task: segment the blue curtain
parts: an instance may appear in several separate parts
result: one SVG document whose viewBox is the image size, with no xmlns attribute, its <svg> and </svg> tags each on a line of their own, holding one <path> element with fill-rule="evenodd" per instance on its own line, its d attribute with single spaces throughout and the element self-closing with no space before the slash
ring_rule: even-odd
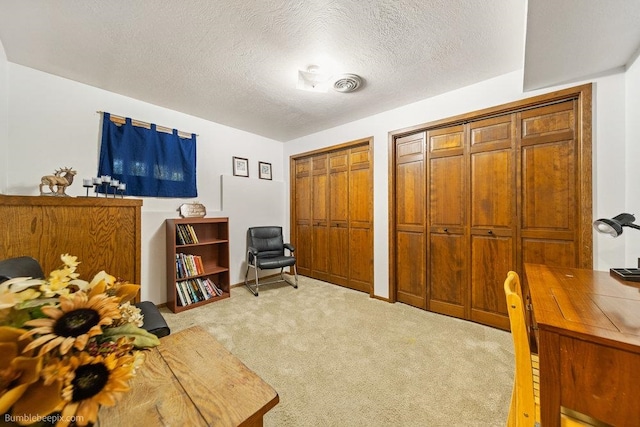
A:
<svg viewBox="0 0 640 427">
<path fill-rule="evenodd" d="M 109 113 L 104 113 L 98 176 L 108 175 L 126 185 L 125 195 L 139 196 L 183 198 L 188 197 L 197 197 L 196 178 L 196 135 L 192 133 L 191 138 L 186 139 L 178 137 L 178 131 L 174 129 L 172 134 L 156 131 L 156 125 L 151 124 L 151 129 L 133 126 L 130 118 L 126 118 L 126 123 L 119 126 L 111 121 Z M 100 185 L 98 191 L 105 192 Z"/>
</svg>

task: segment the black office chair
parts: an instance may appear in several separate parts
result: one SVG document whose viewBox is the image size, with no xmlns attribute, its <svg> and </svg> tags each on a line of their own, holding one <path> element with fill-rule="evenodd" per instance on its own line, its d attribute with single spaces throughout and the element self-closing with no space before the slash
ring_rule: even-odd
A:
<svg viewBox="0 0 640 427">
<path fill-rule="evenodd" d="M 296 266 L 296 259 L 294 255 L 295 248 L 290 243 L 284 243 L 282 229 L 282 227 L 275 226 L 250 227 L 247 232 L 247 269 L 245 275 L 245 286 L 257 297 L 260 285 L 265 285 L 274 283 L 285 282 L 296 288 L 298 287 L 298 278 Z M 259 283 L 258 270 L 276 269 L 280 267 L 280 279 Z M 284 276 L 284 267 L 293 267 L 295 282 L 291 284 Z M 248 280 L 249 268 L 253 268 L 255 272 L 255 287 L 249 284 Z M 285 255 L 285 249 L 289 251 L 289 256 Z"/>
<path fill-rule="evenodd" d="M 18 257 L 0 260 L 0 283 L 13 278 L 22 277 L 30 277 L 36 279 L 44 279 L 44 274 L 38 261 L 32 257 L 26 256 Z"/>
</svg>

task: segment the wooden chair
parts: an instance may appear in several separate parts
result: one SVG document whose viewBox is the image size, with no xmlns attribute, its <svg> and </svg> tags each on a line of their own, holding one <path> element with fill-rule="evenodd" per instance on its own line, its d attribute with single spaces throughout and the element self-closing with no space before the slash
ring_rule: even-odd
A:
<svg viewBox="0 0 640 427">
<path fill-rule="evenodd" d="M 510 270 L 504 283 L 504 287 L 512 335 L 514 344 L 515 362 L 515 373 L 514 384 L 507 423 L 507 427 L 540 426 L 540 383 L 539 360 L 537 354 L 531 353 L 530 344 L 525 321 L 525 314 L 521 286 L 518 274 Z M 580 426 L 595 426 L 602 427 L 607 425 L 585 415 L 562 407 L 561 420 L 561 426 L 567 427 Z"/>
</svg>

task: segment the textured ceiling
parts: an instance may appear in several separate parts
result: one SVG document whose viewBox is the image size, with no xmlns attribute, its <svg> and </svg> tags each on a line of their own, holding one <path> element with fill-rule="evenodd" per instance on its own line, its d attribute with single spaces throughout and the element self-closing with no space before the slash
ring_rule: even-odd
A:
<svg viewBox="0 0 640 427">
<path fill-rule="evenodd" d="M 612 67 L 609 57 L 595 65 L 589 62 L 589 30 L 564 35 L 563 16 L 574 12 L 569 7 L 556 7 L 557 3 L 600 6 L 624 3 L 621 13 L 637 18 L 638 0 L 591 1 L 573 0 L 528 0 L 535 20 L 527 25 L 526 0 L 265 0 L 261 1 L 207 0 L 114 0 L 107 2 L 79 0 L 0 0 L 0 38 L 9 61 L 281 141 L 299 137 L 523 68 L 526 26 L 526 60 L 525 79 L 531 88 L 575 78 L 575 69 L 557 48 L 553 61 L 547 60 L 544 49 L 564 47 L 574 38 L 585 47 L 580 52 L 583 62 L 594 66 L 583 69 L 586 74 Z M 364 88 L 352 93 L 318 93 L 296 90 L 297 71 L 314 64 L 337 73 L 355 73 L 365 78 Z M 623 52 L 617 52 L 615 60 L 624 62 L 640 44 L 636 30 L 617 37 L 630 37 Z M 581 30 L 579 19 L 566 30 Z M 607 46 L 604 52 L 614 54 L 615 46 Z"/>
<path fill-rule="evenodd" d="M 529 0 L 527 20 L 524 86 L 525 91 L 594 77 L 622 70 L 640 51 L 640 0 Z"/>
</svg>

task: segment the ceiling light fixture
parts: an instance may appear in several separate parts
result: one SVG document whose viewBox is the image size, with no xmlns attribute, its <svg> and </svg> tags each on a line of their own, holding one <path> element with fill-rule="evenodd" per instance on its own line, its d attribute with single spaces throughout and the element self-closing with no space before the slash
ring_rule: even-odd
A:
<svg viewBox="0 0 640 427">
<path fill-rule="evenodd" d="M 302 90 L 317 92 L 327 92 L 330 86 L 336 91 L 342 93 L 349 93 L 361 88 L 364 82 L 362 78 L 355 74 L 339 74 L 333 76 L 316 65 L 311 65 L 305 70 L 298 70 L 298 81 L 296 87 Z"/>
<path fill-rule="evenodd" d="M 318 92 L 327 92 L 329 84 L 328 83 L 331 76 L 323 73 L 319 66 L 315 65 L 310 65 L 305 72 L 304 70 L 298 70 L 298 79 L 297 88 L 303 90 Z"/>
</svg>

